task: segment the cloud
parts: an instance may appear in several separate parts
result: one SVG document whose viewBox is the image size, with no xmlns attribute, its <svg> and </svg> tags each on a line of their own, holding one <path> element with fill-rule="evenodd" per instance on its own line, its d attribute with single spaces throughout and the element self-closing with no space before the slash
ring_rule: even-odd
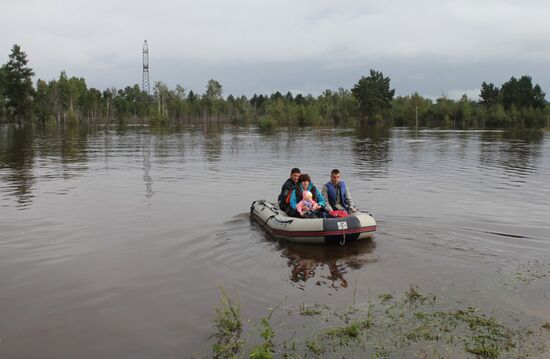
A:
<svg viewBox="0 0 550 359">
<path fill-rule="evenodd" d="M 550 59 L 550 23 L 544 18 L 550 9 L 550 3 L 542 1 L 448 1 L 420 0 L 415 2 L 400 0 L 383 3 L 376 1 L 293 1 L 213 0 L 174 2 L 165 0 L 149 1 L 41 1 L 21 0 L 2 4 L 3 14 L 11 14 L 0 23 L 0 57 L 5 60 L 13 43 L 19 43 L 27 53 L 38 77 L 48 79 L 56 77 L 61 70 L 87 79 L 89 84 L 97 87 L 120 86 L 141 82 L 141 48 L 144 38 L 149 42 L 152 80 L 161 80 L 169 84 L 182 83 L 185 87 L 201 89 L 209 78 L 221 80 L 228 90 L 240 93 L 293 89 L 309 92 L 322 91 L 324 87 L 349 87 L 372 67 L 389 74 L 398 93 L 405 93 L 417 88 L 421 93 L 431 96 L 460 89 L 475 89 L 483 81 L 504 81 L 513 75 L 529 74 L 544 87 L 550 87 L 550 77 L 542 68 Z"/>
<path fill-rule="evenodd" d="M 470 100 L 479 101 L 480 89 L 478 88 L 475 89 L 452 89 L 448 91 L 445 95 L 449 98 L 457 100 L 458 99 L 462 98 L 463 95 L 466 95 Z"/>
</svg>

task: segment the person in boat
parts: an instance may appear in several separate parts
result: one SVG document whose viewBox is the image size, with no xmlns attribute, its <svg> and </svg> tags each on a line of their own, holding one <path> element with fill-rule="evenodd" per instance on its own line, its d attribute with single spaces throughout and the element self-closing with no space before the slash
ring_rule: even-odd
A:
<svg viewBox="0 0 550 359">
<path fill-rule="evenodd" d="M 291 208 L 290 205 L 290 196 L 296 185 L 301 174 L 300 168 L 292 168 L 290 175 L 290 177 L 286 180 L 282 186 L 281 191 L 278 197 L 278 202 L 280 209 L 288 213 Z"/>
<path fill-rule="evenodd" d="M 325 208 L 330 214 L 334 211 L 344 211 L 348 213 L 353 213 L 358 211 L 356 208 L 351 196 L 349 189 L 344 181 L 341 180 L 341 172 L 337 169 L 333 169 L 331 172 L 330 181 L 325 184 L 322 189 L 322 194 L 326 202 Z"/>
<path fill-rule="evenodd" d="M 303 192 L 307 190 L 312 193 L 312 197 L 313 201 L 317 202 L 320 207 L 316 211 L 312 213 L 312 218 L 320 218 L 324 217 L 325 200 L 323 196 L 319 190 L 311 183 L 311 177 L 307 174 L 301 174 L 298 180 L 298 182 L 295 188 L 292 192 L 290 198 L 290 205 L 291 209 L 289 214 L 290 216 L 302 218 L 302 216 L 298 212 L 296 207 L 298 202 L 298 199 L 303 197 Z"/>
<path fill-rule="evenodd" d="M 303 191 L 303 198 L 296 206 L 297 211 L 302 217 L 307 218 L 317 218 L 315 212 L 321 208 L 319 204 L 313 200 L 313 196 L 311 192 L 306 190 L 307 191 Z"/>
</svg>

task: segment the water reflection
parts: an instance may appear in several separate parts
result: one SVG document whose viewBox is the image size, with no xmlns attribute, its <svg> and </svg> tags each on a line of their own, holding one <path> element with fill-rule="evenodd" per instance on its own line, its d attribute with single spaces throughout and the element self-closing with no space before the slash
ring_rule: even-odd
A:
<svg viewBox="0 0 550 359">
<path fill-rule="evenodd" d="M 223 143 L 222 138 L 224 130 L 224 126 L 222 125 L 205 124 L 203 128 L 203 137 L 204 135 L 203 144 L 203 151 L 207 161 L 211 163 L 220 161 L 222 152 Z"/>
<path fill-rule="evenodd" d="M 89 145 L 88 138 L 95 136 L 95 128 L 84 126 L 62 126 L 48 125 L 41 127 L 36 127 L 34 131 L 34 139 L 36 143 L 36 155 L 40 157 L 55 157 L 60 159 L 60 162 L 64 164 L 64 176 L 70 176 L 73 169 L 72 164 L 86 164 L 88 161 L 88 155 L 87 151 Z M 26 126 L 29 131 L 33 132 L 32 126 Z M 80 168 L 78 165 L 76 169 Z"/>
<path fill-rule="evenodd" d="M 523 183 L 526 176 L 534 172 L 538 166 L 538 162 L 542 154 L 544 136 L 542 131 L 512 131 L 508 132 L 487 132 L 481 133 L 480 140 L 480 164 L 486 168 L 490 168 L 503 169 L 506 178 L 518 183 Z"/>
<path fill-rule="evenodd" d="M 15 196 L 18 204 L 18 208 L 23 209 L 29 206 L 32 202 L 32 189 L 35 181 L 35 177 L 33 171 L 34 151 L 33 146 L 34 134 L 31 127 L 19 127 L 14 126 L 3 129 L 0 134 L 4 134 L 0 137 L 0 166 L 1 172 L 0 177 L 2 181 L 7 183 L 6 192 L 11 195 Z"/>
<path fill-rule="evenodd" d="M 360 178 L 364 179 L 368 179 L 372 177 L 379 177 L 387 174 L 391 155 L 391 131 L 384 128 L 370 127 L 357 129 L 353 143 L 352 149 L 354 156 L 356 171 Z"/>
<path fill-rule="evenodd" d="M 281 252 L 281 256 L 287 259 L 287 264 L 290 269 L 290 274 L 289 279 L 297 285 L 300 289 L 304 289 L 307 281 L 319 286 L 323 286 L 330 287 L 334 289 L 347 288 L 348 282 L 345 277 L 350 269 L 359 269 L 370 263 L 378 261 L 378 257 L 372 254 L 377 244 L 373 241 L 368 239 L 348 244 L 346 246 L 328 245 L 303 245 L 285 242 L 280 242 L 277 247 Z"/>
<path fill-rule="evenodd" d="M 150 146 L 150 136 L 146 136 L 147 139 L 143 145 L 141 150 L 143 155 L 143 180 L 145 184 L 145 190 L 146 194 L 145 195 L 149 201 L 152 197 L 154 192 L 152 187 L 153 185 L 153 179 L 150 173 L 151 169 Z M 150 201 L 147 205 L 151 205 Z"/>
<path fill-rule="evenodd" d="M 32 203 L 34 187 L 38 179 L 52 179 L 59 178 L 68 179 L 76 176 L 81 172 L 87 170 L 88 162 L 88 137 L 93 134 L 93 130 L 85 126 L 20 126 L 9 125 L 0 128 L 0 167 L 2 171 L 0 178 L 6 185 L 4 191 L 9 194 L 16 197 L 19 209 L 29 208 Z"/>
<path fill-rule="evenodd" d="M 262 131 L 255 127 L 247 128 L 209 123 L 205 125 L 172 127 L 116 127 L 114 131 L 105 126 L 98 129 L 88 126 L 58 126 L 54 125 L 17 127 L 12 125 L 0 127 L 0 184 L 5 195 L 15 197 L 19 208 L 31 206 L 35 184 L 45 180 L 75 178 L 94 168 L 94 160 L 102 156 L 105 160 L 105 170 L 118 169 L 109 167 L 108 161 L 132 159 L 137 149 L 142 151 L 140 164 L 146 197 L 150 199 L 154 192 L 152 170 L 158 163 L 167 164 L 160 169 L 167 172 L 174 163 L 185 176 L 195 174 L 198 163 L 208 163 L 207 170 L 217 172 L 218 178 L 232 174 L 231 170 L 237 163 L 256 170 L 265 166 L 265 159 L 274 157 L 287 168 L 290 161 L 302 161 L 302 157 L 314 156 L 307 161 L 311 167 L 326 160 L 310 149 L 315 146 L 326 148 L 342 144 L 337 150 L 329 152 L 327 160 L 345 162 L 351 154 L 354 170 L 350 175 L 364 179 L 405 177 L 415 173 L 434 173 L 444 168 L 449 176 L 466 178 L 480 169 L 497 181 L 505 183 L 505 187 L 514 186 L 525 181 L 528 176 L 541 167 L 541 160 L 544 149 L 544 134 L 540 131 L 412 131 L 407 129 L 361 128 L 356 130 L 312 129 L 277 129 L 270 131 Z M 156 180 L 182 178 L 181 173 L 169 174 Z M 180 166 L 186 155 L 186 166 Z M 390 177 L 390 167 L 394 173 Z"/>
</svg>

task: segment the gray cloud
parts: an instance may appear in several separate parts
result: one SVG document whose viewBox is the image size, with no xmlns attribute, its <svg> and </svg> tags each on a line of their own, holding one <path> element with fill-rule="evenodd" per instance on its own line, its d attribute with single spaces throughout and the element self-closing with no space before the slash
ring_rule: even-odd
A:
<svg viewBox="0 0 550 359">
<path fill-rule="evenodd" d="M 453 97 L 465 92 L 473 95 L 483 80 L 501 84 L 511 76 L 531 75 L 544 88 L 550 88 L 550 79 L 544 67 L 550 60 L 550 23 L 544 18 L 550 9 L 550 3 L 533 0 L 521 1 L 394 1 L 387 3 L 371 1 L 255 1 L 251 0 L 175 2 L 167 1 L 39 1 L 21 0 L 17 2 L 2 1 L 3 14 L 9 14 L 0 24 L 0 56 L 4 62 L 13 43 L 19 43 L 28 54 L 38 78 L 52 79 L 63 69 L 70 75 L 85 77 L 90 85 L 101 88 L 112 86 L 118 87 L 141 82 L 141 45 L 145 38 L 150 43 L 151 81 L 161 80 L 173 87 L 177 83 L 201 93 L 208 79 L 215 78 L 224 85 L 225 93 L 244 94 L 287 90 L 318 93 L 327 88 L 350 87 L 372 67 L 390 76 L 398 94 L 409 94 L 415 90 L 432 98 L 444 94 Z"/>
</svg>

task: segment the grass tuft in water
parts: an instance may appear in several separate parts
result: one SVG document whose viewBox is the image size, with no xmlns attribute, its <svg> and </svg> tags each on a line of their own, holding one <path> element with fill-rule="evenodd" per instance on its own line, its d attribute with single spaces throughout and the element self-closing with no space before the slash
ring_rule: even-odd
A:
<svg viewBox="0 0 550 359">
<path fill-rule="evenodd" d="M 385 304 L 393 299 L 394 299 L 394 295 L 389 293 L 383 293 L 378 296 L 379 300 L 380 298 L 381 304 Z"/>
<path fill-rule="evenodd" d="M 327 307 L 319 304 L 307 305 L 302 303 L 299 308 L 299 314 L 305 316 L 312 316 L 319 315 L 323 313 L 323 310 L 327 309 Z"/>
<path fill-rule="evenodd" d="M 221 288 L 222 300 L 222 306 L 216 309 L 216 314 L 213 321 L 216 329 L 215 333 L 210 336 L 210 338 L 214 338 L 215 342 L 212 347 L 213 353 L 213 357 L 217 359 L 230 359 L 237 358 L 245 343 L 241 336 L 243 328 L 240 316 L 240 306 L 232 301 L 223 288 Z"/>
<path fill-rule="evenodd" d="M 249 357 L 252 359 L 271 359 L 275 353 L 273 341 L 273 337 L 275 336 L 275 332 L 271 326 L 270 322 L 273 311 L 273 309 L 268 316 L 261 318 L 260 322 L 260 326 L 259 330 L 260 336 L 263 340 L 262 344 L 255 347 L 251 350 Z"/>
</svg>

